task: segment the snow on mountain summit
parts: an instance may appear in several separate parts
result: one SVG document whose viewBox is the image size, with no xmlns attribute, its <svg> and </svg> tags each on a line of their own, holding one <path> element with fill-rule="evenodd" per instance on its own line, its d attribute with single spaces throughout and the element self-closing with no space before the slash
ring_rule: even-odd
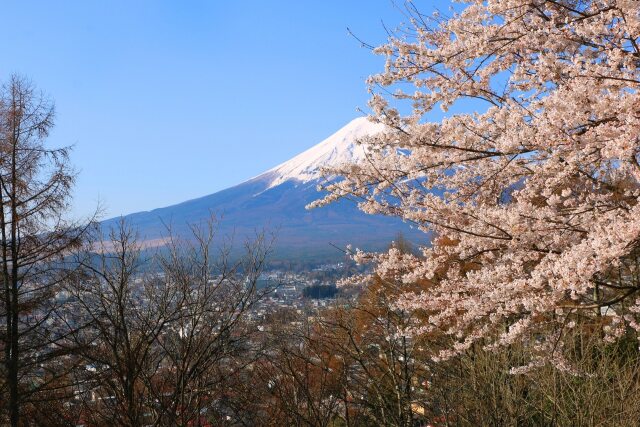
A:
<svg viewBox="0 0 640 427">
<path fill-rule="evenodd" d="M 322 196 L 311 182 L 321 177 L 320 168 L 348 162 L 356 162 L 364 159 L 364 149 L 355 143 L 359 139 L 384 131 L 384 125 L 371 123 L 365 117 L 353 121 L 325 140 L 293 158 L 252 179 L 208 195 L 144 212 L 138 212 L 125 216 L 127 224 L 144 236 L 145 248 L 166 243 L 167 224 L 172 224 L 171 232 L 181 238 L 193 238 L 193 225 L 206 224 L 214 213 L 225 218 L 216 225 L 218 236 L 234 236 L 239 241 L 255 239 L 256 230 L 277 230 L 277 240 L 272 248 L 275 259 L 288 261 L 294 259 L 309 261 L 342 259 L 343 255 L 334 246 L 342 247 L 351 244 L 366 250 L 384 250 L 401 230 L 405 236 L 418 239 L 424 237 L 423 232 L 409 228 L 396 218 L 364 214 L 355 204 L 344 199 L 318 209 L 308 210 L 305 206 Z M 113 218 L 101 222 L 105 230 L 118 226 L 123 218 Z"/>
<path fill-rule="evenodd" d="M 364 148 L 356 143 L 358 139 L 379 133 L 384 130 L 384 124 L 370 122 L 365 116 L 355 119 L 323 141 L 289 160 L 265 172 L 262 176 L 268 176 L 271 181 L 268 188 L 272 188 L 290 180 L 305 182 L 321 178 L 321 167 L 333 166 L 341 164 L 358 162 L 364 158 Z"/>
</svg>

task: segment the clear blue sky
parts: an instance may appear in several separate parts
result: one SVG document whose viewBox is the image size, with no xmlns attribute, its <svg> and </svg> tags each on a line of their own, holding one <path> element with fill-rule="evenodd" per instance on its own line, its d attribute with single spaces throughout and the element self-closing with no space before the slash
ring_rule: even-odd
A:
<svg viewBox="0 0 640 427">
<path fill-rule="evenodd" d="M 88 215 L 99 201 L 106 207 L 107 217 L 160 207 L 208 194 L 244 181 L 308 148 L 357 116 L 356 107 L 365 108 L 368 97 L 363 79 L 380 70 L 384 63 L 347 34 L 347 26 L 372 45 L 385 41 L 386 35 L 381 21 L 392 27 L 404 19 L 390 0 L 258 1 L 9 1 L 1 0 L 0 51 L 0 80 L 15 72 L 28 76 L 55 100 L 57 111 L 56 127 L 49 140 L 52 145 L 75 145 L 72 161 L 80 173 L 75 192 L 74 215 Z M 436 3 L 445 10 L 449 2 L 424 2 L 427 11 Z"/>
</svg>

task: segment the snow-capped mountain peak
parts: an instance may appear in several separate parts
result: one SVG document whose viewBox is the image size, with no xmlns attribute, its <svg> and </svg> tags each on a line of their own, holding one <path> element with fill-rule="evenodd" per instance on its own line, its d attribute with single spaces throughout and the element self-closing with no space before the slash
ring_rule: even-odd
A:
<svg viewBox="0 0 640 427">
<path fill-rule="evenodd" d="M 322 142 L 288 161 L 250 180 L 214 193 L 150 211 L 130 214 L 125 217 L 127 224 L 144 237 L 144 244 L 149 247 L 164 244 L 167 231 L 166 224 L 172 224 L 171 231 L 177 237 L 189 239 L 193 238 L 193 225 L 204 224 L 211 220 L 212 212 L 224 218 L 217 226 L 217 236 L 233 236 L 238 241 L 256 239 L 256 230 L 277 230 L 277 239 L 272 247 L 274 259 L 288 261 L 295 259 L 314 260 L 341 259 L 344 255 L 334 248 L 352 244 L 364 250 L 384 250 L 400 231 L 410 238 L 422 238 L 424 233 L 409 228 L 398 219 L 365 214 L 353 203 L 343 200 L 321 208 L 309 210 L 304 207 L 322 196 L 311 183 L 298 185 L 301 181 L 307 182 L 320 178 L 319 168 L 363 160 L 364 150 L 354 142 L 366 136 L 376 134 L 384 130 L 384 125 L 371 123 L 364 118 L 353 121 Z M 114 218 L 101 222 L 105 230 L 118 226 L 123 218 Z"/>
<path fill-rule="evenodd" d="M 270 182 L 268 188 L 272 188 L 290 180 L 305 182 L 321 178 L 321 168 L 346 163 L 354 163 L 364 159 L 364 148 L 355 142 L 361 138 L 378 134 L 384 130 L 384 124 L 370 122 L 365 116 L 355 119 L 329 137 L 318 144 L 287 161 L 269 170 L 262 175 L 269 178 Z"/>
</svg>

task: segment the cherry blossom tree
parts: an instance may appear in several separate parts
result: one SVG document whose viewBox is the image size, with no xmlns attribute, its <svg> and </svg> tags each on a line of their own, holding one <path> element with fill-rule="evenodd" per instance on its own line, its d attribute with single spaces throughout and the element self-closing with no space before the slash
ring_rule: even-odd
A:
<svg viewBox="0 0 640 427">
<path fill-rule="evenodd" d="M 393 249 L 381 254 L 355 253 L 356 259 L 374 261 L 379 277 L 410 283 L 426 279 L 432 284 L 422 293 L 407 293 L 396 302 L 400 308 L 423 311 L 425 321 L 415 327 L 415 334 L 436 331 L 454 339 L 453 347 L 439 354 L 443 358 L 465 350 L 480 339 L 492 345 L 507 345 L 517 340 L 534 338 L 538 351 L 562 365 L 555 351 L 563 330 L 573 327 L 577 315 L 599 319 L 608 340 L 640 326 L 637 315 L 640 311 L 640 93 L 640 7 L 637 1 L 613 0 L 480 0 L 466 2 L 452 17 L 426 16 L 409 3 L 409 22 L 390 35 L 387 43 L 372 50 L 386 58 L 384 71 L 370 77 L 372 120 L 386 124 L 386 132 L 360 142 L 367 147 L 367 161 L 356 165 L 344 165 L 326 172 L 340 177 L 321 186 L 329 195 L 311 206 L 330 203 L 341 198 L 357 199 L 362 211 L 400 217 L 432 236 L 432 242 L 417 255 Z M 438 107 L 446 112 L 443 120 L 429 121 Z"/>
</svg>

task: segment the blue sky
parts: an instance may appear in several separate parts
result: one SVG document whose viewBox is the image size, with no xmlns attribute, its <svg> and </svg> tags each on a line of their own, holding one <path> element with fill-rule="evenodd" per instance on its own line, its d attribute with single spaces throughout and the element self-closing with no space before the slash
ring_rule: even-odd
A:
<svg viewBox="0 0 640 427">
<path fill-rule="evenodd" d="M 208 194 L 241 182 L 289 158 L 320 141 L 358 115 L 356 107 L 365 108 L 368 97 L 364 79 L 382 68 L 384 59 L 375 56 L 347 34 L 347 26 L 365 41 L 376 45 L 387 38 L 381 21 L 392 27 L 402 21 L 402 15 L 390 0 L 258 1 L 0 1 L 4 21 L 0 27 L 0 80 L 15 72 L 28 76 L 55 100 L 57 111 L 56 127 L 48 141 L 53 145 L 75 145 L 72 161 L 80 173 L 74 196 L 74 216 L 89 214 L 99 202 L 105 207 L 107 217 L 160 207 Z M 447 1 L 439 2 L 446 9 Z"/>
</svg>

